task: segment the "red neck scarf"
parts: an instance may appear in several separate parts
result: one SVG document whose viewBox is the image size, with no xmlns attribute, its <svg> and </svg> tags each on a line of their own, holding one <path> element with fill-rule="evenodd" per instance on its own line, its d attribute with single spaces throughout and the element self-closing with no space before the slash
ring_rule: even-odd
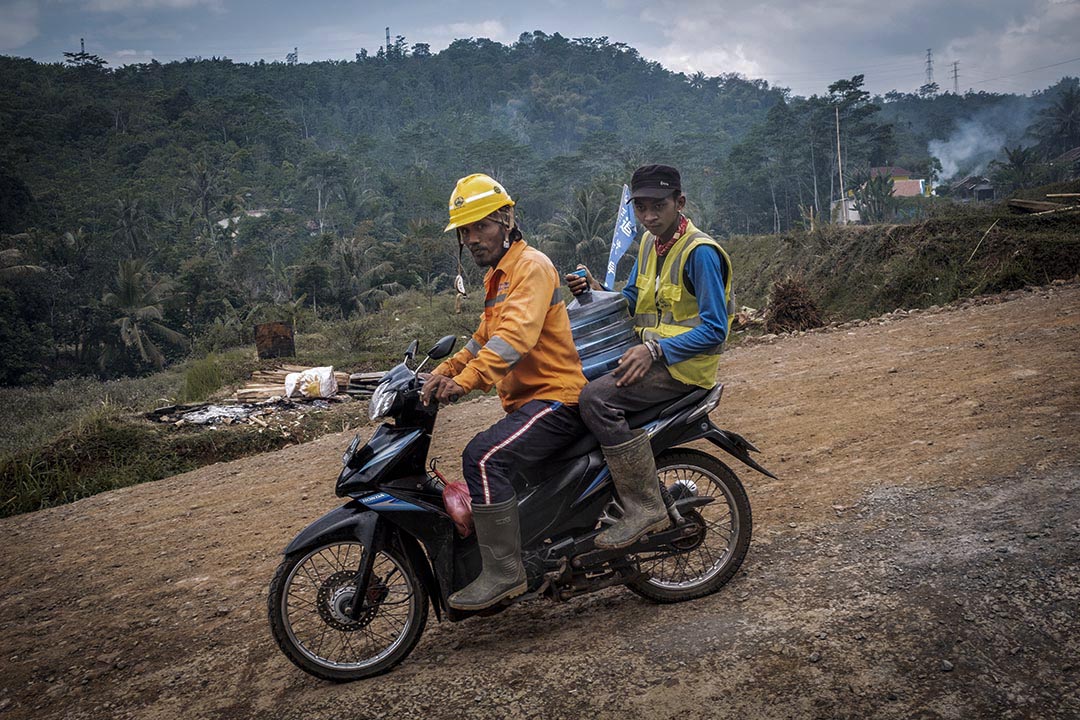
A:
<svg viewBox="0 0 1080 720">
<path fill-rule="evenodd" d="M 673 246 L 686 232 L 689 222 L 687 217 L 680 215 L 674 232 L 671 237 L 666 240 L 662 240 L 658 238 L 655 244 L 655 249 L 659 258 L 663 258 L 666 254 Z"/>
</svg>

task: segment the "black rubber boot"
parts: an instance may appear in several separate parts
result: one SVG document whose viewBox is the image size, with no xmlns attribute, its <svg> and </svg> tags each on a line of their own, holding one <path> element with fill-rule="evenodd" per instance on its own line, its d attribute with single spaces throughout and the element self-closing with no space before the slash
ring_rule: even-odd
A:
<svg viewBox="0 0 1080 720">
<path fill-rule="evenodd" d="M 631 546 L 644 535 L 668 527 L 670 520 L 660 493 L 656 467 L 649 436 L 642 430 L 631 440 L 619 445 L 602 447 L 624 513 L 621 519 L 598 535 L 594 541 L 596 547 L 602 549 L 621 549 Z"/>
<path fill-rule="evenodd" d="M 520 527 L 516 495 L 505 502 L 487 505 L 473 505 L 472 510 L 476 533 L 482 560 L 482 572 L 473 582 L 450 596 L 447 602 L 455 609 L 473 611 L 485 609 L 503 600 L 523 594 L 527 589 L 527 575 L 521 559 Z"/>
</svg>

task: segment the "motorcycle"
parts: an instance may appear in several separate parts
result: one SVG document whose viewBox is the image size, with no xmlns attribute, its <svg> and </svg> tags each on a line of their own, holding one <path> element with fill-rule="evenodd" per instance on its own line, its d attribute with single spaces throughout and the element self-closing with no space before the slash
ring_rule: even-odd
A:
<svg viewBox="0 0 1080 720">
<path fill-rule="evenodd" d="M 738 434 L 718 428 L 707 415 L 719 404 L 723 385 L 694 391 L 672 403 L 631 416 L 631 426 L 644 428 L 651 438 L 662 493 L 671 521 L 670 528 L 649 534 L 625 550 L 602 550 L 592 544 L 597 534 L 620 517 L 621 509 L 598 442 L 589 434 L 540 467 L 521 468 L 514 480 L 520 510 L 523 560 L 528 576 L 527 593 L 477 613 L 450 608 L 447 597 L 480 575 L 481 559 L 475 534 L 462 538 L 443 502 L 443 480 L 427 457 L 439 405 L 420 402 L 423 365 L 451 354 L 456 338 L 448 335 L 433 346 L 422 363 L 410 370 L 419 343 L 412 341 L 401 363 L 386 373 L 370 399 L 371 420 L 387 419 L 363 446 L 357 434 L 344 454 L 335 493 L 350 500 L 307 526 L 287 547 L 269 588 L 268 607 L 271 631 L 282 652 L 303 671 L 330 681 L 351 681 L 384 673 L 405 659 L 417 644 L 427 623 L 429 605 L 439 620 L 460 621 L 474 615 L 491 615 L 519 602 L 541 597 L 559 601 L 619 584 L 655 603 L 671 603 L 695 599 L 716 592 L 737 573 L 750 544 L 752 523 L 750 503 L 738 476 L 717 457 L 683 445 L 703 439 L 769 477 L 776 477 L 748 456 L 758 449 Z"/>
</svg>

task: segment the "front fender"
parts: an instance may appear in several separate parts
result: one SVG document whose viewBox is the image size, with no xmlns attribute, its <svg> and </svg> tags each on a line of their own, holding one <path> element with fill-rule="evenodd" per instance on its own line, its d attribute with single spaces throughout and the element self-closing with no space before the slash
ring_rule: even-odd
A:
<svg viewBox="0 0 1080 720">
<path fill-rule="evenodd" d="M 288 554 L 313 547 L 324 540 L 348 530 L 359 541 L 364 542 L 372 537 L 375 525 L 379 519 L 378 515 L 356 500 L 353 500 L 327 513 L 310 524 L 295 537 L 285 549 L 283 553 Z"/>
</svg>

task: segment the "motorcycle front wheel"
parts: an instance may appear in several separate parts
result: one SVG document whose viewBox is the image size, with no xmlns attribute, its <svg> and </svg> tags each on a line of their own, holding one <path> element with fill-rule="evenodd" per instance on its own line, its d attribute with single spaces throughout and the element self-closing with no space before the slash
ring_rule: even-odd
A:
<svg viewBox="0 0 1080 720">
<path fill-rule="evenodd" d="M 296 665 L 313 676 L 336 682 L 358 680 L 383 673 L 402 661 L 417 643 L 426 624 L 428 608 L 427 592 L 409 563 L 395 547 L 388 547 L 377 552 L 365 601 L 366 607 L 355 620 L 346 613 L 355 593 L 354 579 L 365 547 L 354 539 L 343 538 L 285 556 L 270 585 L 268 604 L 271 631 L 282 652 Z"/>
<path fill-rule="evenodd" d="M 668 557 L 652 558 L 646 552 L 637 557 L 643 576 L 627 586 L 634 592 L 657 603 L 672 603 L 699 598 L 714 593 L 734 576 L 743 562 L 750 544 L 752 525 L 750 504 L 744 488 L 735 473 L 715 457 L 695 450 L 681 449 L 662 454 L 657 460 L 657 470 L 660 479 L 677 500 L 692 495 L 714 498 L 712 502 L 684 513 L 684 519 L 699 526 L 697 535 L 664 549 Z M 679 551 L 672 556 L 671 549 Z"/>
</svg>

